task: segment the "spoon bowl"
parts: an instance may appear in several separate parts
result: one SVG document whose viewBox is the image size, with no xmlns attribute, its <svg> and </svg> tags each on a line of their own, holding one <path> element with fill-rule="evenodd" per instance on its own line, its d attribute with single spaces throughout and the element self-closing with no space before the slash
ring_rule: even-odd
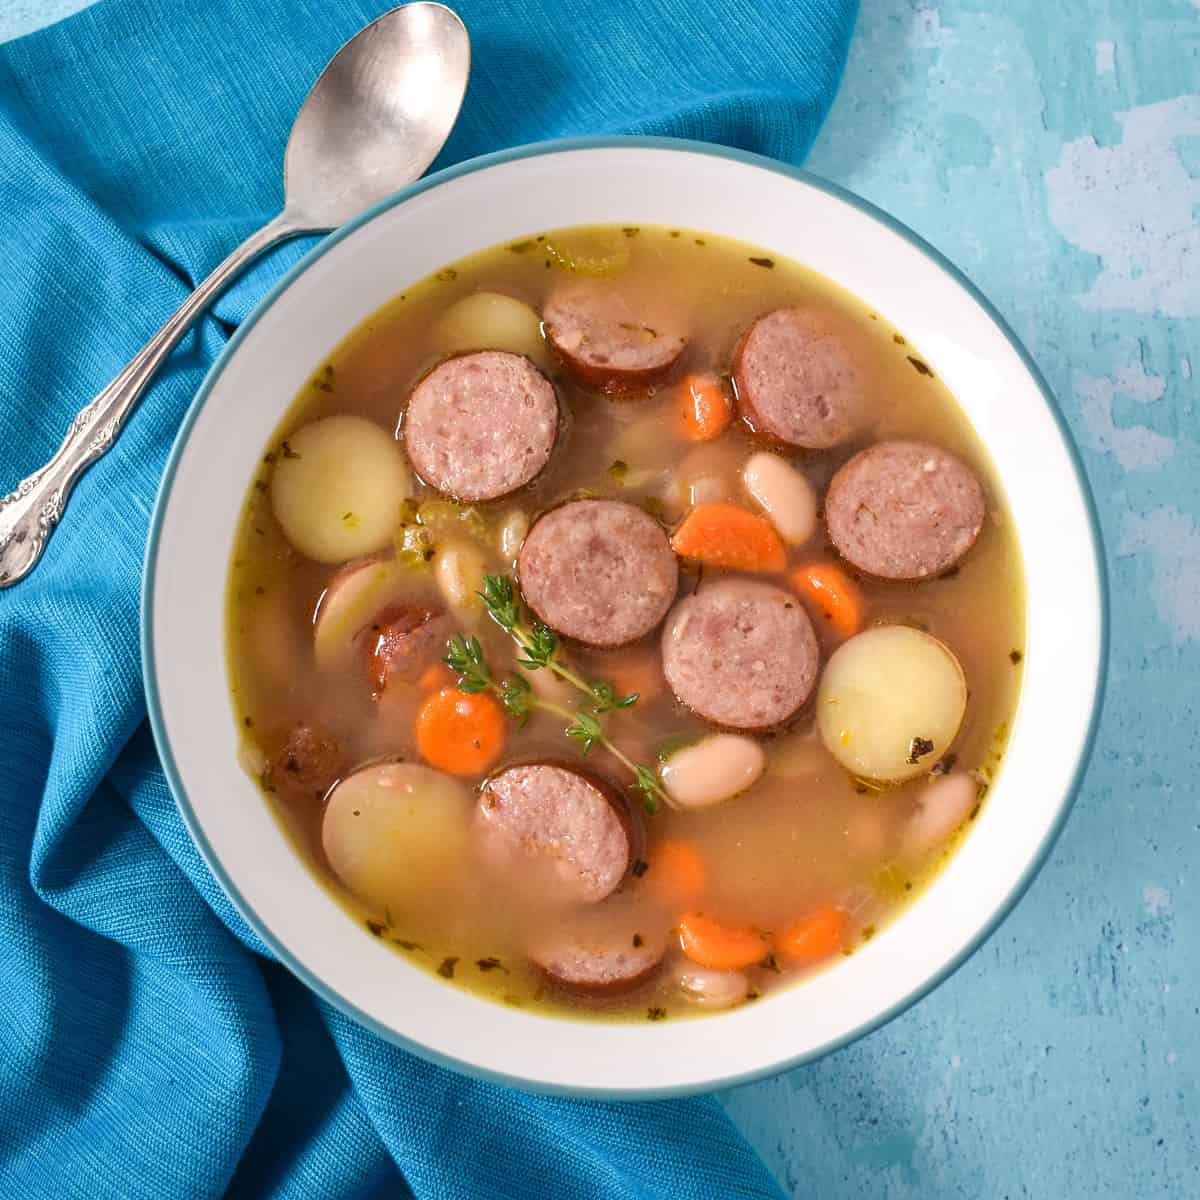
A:
<svg viewBox="0 0 1200 1200">
<path fill-rule="evenodd" d="M 465 93 L 470 70 L 470 41 L 462 20 L 450 9 L 439 3 L 419 2 L 394 9 L 378 18 L 345 44 L 313 84 L 294 123 L 285 155 L 285 216 L 316 228 L 333 228 L 422 175 L 440 151 L 456 121 Z"/>
</svg>

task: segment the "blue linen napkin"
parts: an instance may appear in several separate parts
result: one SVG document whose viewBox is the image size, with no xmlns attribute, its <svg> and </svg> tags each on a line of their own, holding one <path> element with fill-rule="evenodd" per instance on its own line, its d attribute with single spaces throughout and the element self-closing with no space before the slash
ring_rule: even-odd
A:
<svg viewBox="0 0 1200 1200">
<path fill-rule="evenodd" d="M 86 475 L 44 560 L 30 580 L 0 596 L 0 1196 L 17 1197 L 345 1197 L 696 1198 L 778 1196 L 775 1185 L 713 1099 L 615 1105 L 530 1096 L 435 1068 L 369 1034 L 319 1001 L 274 962 L 217 887 L 184 832 L 147 735 L 137 647 L 138 584 L 148 516 L 166 454 L 186 405 L 235 325 L 303 246 L 276 252 L 224 298 L 172 358 L 112 452 Z M 110 379 L 228 249 L 279 208 L 282 151 L 293 114 L 319 68 L 343 40 L 390 5 L 383 0 L 108 0 L 60 25 L 0 49 L 0 487 L 10 486 L 49 455 L 76 409 Z M 440 163 L 531 140 L 582 133 L 653 132 L 727 142 L 797 162 L 806 151 L 838 85 L 857 0 L 458 0 L 473 37 L 476 69 L 462 116 Z"/>
</svg>

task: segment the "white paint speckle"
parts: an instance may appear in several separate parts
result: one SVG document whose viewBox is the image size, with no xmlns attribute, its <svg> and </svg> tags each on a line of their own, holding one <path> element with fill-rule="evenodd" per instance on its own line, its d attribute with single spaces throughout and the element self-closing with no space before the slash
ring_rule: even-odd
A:
<svg viewBox="0 0 1200 1200">
<path fill-rule="evenodd" d="M 1163 397 L 1166 389 L 1166 380 L 1145 371 L 1138 355 L 1132 362 L 1118 370 L 1112 378 L 1098 378 L 1077 370 L 1072 374 L 1072 384 L 1085 426 L 1084 441 L 1093 450 L 1114 455 L 1125 470 L 1158 467 L 1172 456 L 1175 447 L 1171 439 L 1143 425 L 1116 426 L 1113 415 L 1113 403 L 1119 393 L 1140 404 L 1149 404 Z"/>
<path fill-rule="evenodd" d="M 1165 1057 L 1166 1064 L 1169 1066 L 1174 1066 L 1178 1060 L 1178 1054 L 1174 1051 L 1170 1051 Z M 1200 0 L 1196 0 L 1197 4 L 1200 5 Z"/>
<path fill-rule="evenodd" d="M 1088 291 L 1077 297 L 1084 309 L 1129 310 L 1171 317 L 1200 316 L 1200 288 L 1195 286 L 1195 264 L 1200 261 L 1200 226 L 1192 215 L 1200 200 L 1200 180 L 1190 176 L 1176 146 L 1179 139 L 1200 134 L 1200 95 L 1190 94 L 1116 114 L 1124 135 L 1119 146 L 1102 147 L 1090 136 L 1064 144 L 1058 165 L 1047 171 L 1045 179 L 1050 217 L 1067 241 L 1100 259 L 1100 272 Z"/>
<path fill-rule="evenodd" d="M 960 1068 L 962 1063 L 961 1057 L 958 1054 L 951 1056 L 950 1063 L 951 1068 L 956 1070 Z"/>
<path fill-rule="evenodd" d="M 1180 368 L 1183 380 L 1190 380 L 1192 376 L 1192 364 L 1189 356 L 1185 355 L 1181 358 Z M 1200 5 L 1200 0 L 1196 2 Z"/>
<path fill-rule="evenodd" d="M 1116 47 L 1115 42 L 1108 40 L 1101 40 L 1096 43 L 1095 50 L 1095 63 L 1097 75 L 1102 76 L 1112 74 L 1115 69 L 1115 57 Z"/>
<path fill-rule="evenodd" d="M 1146 909 L 1151 916 L 1158 917 L 1171 912 L 1171 896 L 1169 891 L 1160 885 L 1148 884 L 1143 888 L 1143 899 Z"/>
<path fill-rule="evenodd" d="M 919 8 L 913 15 L 910 42 L 914 48 L 943 50 L 955 45 L 956 39 L 953 31 L 942 26 L 938 9 L 931 7 Z"/>
<path fill-rule="evenodd" d="M 1149 558 L 1153 574 L 1153 594 L 1160 617 L 1168 625 L 1177 641 L 1200 639 L 1200 529 L 1189 515 L 1172 506 L 1163 506 L 1142 514 L 1130 513 L 1122 524 L 1119 555 L 1144 555 Z"/>
</svg>

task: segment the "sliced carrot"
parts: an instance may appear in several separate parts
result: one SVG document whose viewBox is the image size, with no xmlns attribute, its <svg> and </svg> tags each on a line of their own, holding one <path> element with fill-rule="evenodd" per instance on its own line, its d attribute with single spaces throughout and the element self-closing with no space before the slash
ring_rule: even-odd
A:
<svg viewBox="0 0 1200 1200">
<path fill-rule="evenodd" d="M 609 654 L 604 661 L 601 673 L 614 687 L 618 695 L 638 694 L 641 701 L 646 702 L 656 697 L 662 690 L 664 682 L 658 652 L 634 648 Z"/>
<path fill-rule="evenodd" d="M 849 638 L 863 629 L 865 603 L 860 591 L 844 570 L 832 562 L 813 562 L 797 568 L 790 575 L 790 582 L 795 589 L 825 621 L 834 634 L 842 638 Z"/>
<path fill-rule="evenodd" d="M 680 917 L 678 928 L 681 949 L 691 960 L 704 967 L 720 970 L 734 970 L 754 965 L 767 957 L 770 947 L 757 930 L 749 927 L 727 925 L 701 913 L 693 912 Z"/>
<path fill-rule="evenodd" d="M 678 555 L 712 565 L 747 571 L 764 572 L 782 572 L 786 565 L 786 553 L 782 542 L 774 528 L 766 519 L 734 504 L 721 502 L 695 505 L 672 536 L 671 545 Z"/>
<path fill-rule="evenodd" d="M 844 941 L 847 923 L 847 916 L 842 910 L 834 908 L 824 908 L 811 913 L 786 930 L 776 938 L 775 949 L 789 958 L 802 963 L 813 963 L 828 957 L 840 948 Z"/>
<path fill-rule="evenodd" d="M 720 380 L 714 375 L 691 375 L 684 379 L 680 387 L 682 402 L 682 428 L 685 437 L 692 441 L 702 442 L 714 440 L 727 428 L 732 415 L 732 403 Z"/>
<path fill-rule="evenodd" d="M 426 668 L 418 678 L 417 685 L 423 691 L 435 691 L 454 686 L 455 676 L 446 665 L 440 662 L 435 662 Z"/>
<path fill-rule="evenodd" d="M 467 694 L 452 688 L 445 688 L 426 698 L 418 711 L 415 728 L 417 747 L 422 757 L 432 766 L 453 774 L 472 775 L 482 773 L 498 758 L 504 742 L 504 719 L 499 705 L 487 694 Z"/>
<path fill-rule="evenodd" d="M 664 902 L 677 903 L 693 901 L 703 893 L 707 874 L 703 860 L 694 845 L 684 841 L 672 840 L 659 843 L 647 853 L 648 866 L 645 880 L 648 888 Z"/>
</svg>

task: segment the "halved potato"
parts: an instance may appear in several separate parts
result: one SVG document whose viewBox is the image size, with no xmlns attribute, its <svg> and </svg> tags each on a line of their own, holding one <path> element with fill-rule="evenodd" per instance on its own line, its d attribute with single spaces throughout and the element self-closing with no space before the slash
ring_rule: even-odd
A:
<svg viewBox="0 0 1200 1200">
<path fill-rule="evenodd" d="M 386 763 L 362 768 L 339 783 L 329 797 L 322 825 L 322 844 L 329 864 L 348 889 L 364 901 L 381 907 L 455 888 L 466 864 L 472 803 L 467 789 L 459 782 L 429 767 L 412 763 Z"/>
<path fill-rule="evenodd" d="M 338 669 L 345 666 L 354 651 L 358 637 L 386 606 L 405 592 L 404 583 L 411 570 L 390 559 L 366 559 L 347 565 L 333 577 L 322 596 L 317 608 L 314 625 L 314 649 L 317 666 L 324 670 Z"/>
<path fill-rule="evenodd" d="M 532 307 L 512 297 L 500 293 L 484 291 L 469 295 L 449 308 L 436 323 L 433 330 L 434 343 L 443 353 L 451 354 L 480 350 L 498 350 L 525 356 L 544 369 L 553 365 L 553 359 L 542 335 L 540 316 Z"/>
<path fill-rule="evenodd" d="M 957 733 L 965 711 L 967 689 L 962 669 L 953 653 L 937 638 L 908 626 L 890 625 L 871 628 L 846 641 L 829 659 L 818 689 L 816 718 L 820 735 L 829 751 L 853 774 L 886 782 L 899 782 L 927 772 L 949 747 Z"/>
<path fill-rule="evenodd" d="M 305 556 L 323 563 L 341 562 L 373 553 L 388 544 L 398 522 L 400 505 L 411 494 L 411 476 L 401 449 L 392 435 L 368 419 L 352 416 L 333 416 L 306 425 L 288 437 L 271 479 L 271 496 L 274 513 L 290 543 Z"/>
</svg>

